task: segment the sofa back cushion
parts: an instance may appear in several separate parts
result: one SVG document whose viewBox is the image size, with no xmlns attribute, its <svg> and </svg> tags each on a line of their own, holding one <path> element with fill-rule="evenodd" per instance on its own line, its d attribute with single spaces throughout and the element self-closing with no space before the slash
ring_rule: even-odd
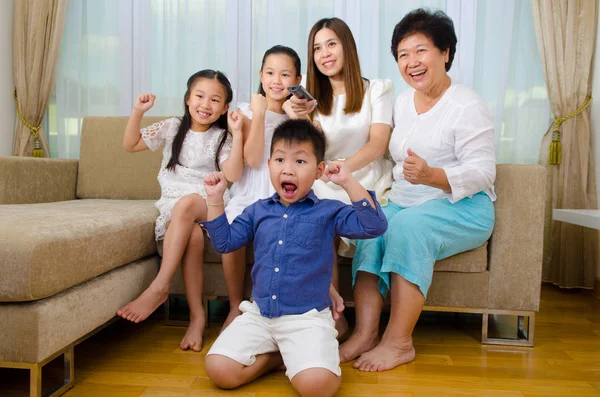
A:
<svg viewBox="0 0 600 397">
<path fill-rule="evenodd" d="M 81 135 L 80 157 L 77 184 L 77 198 L 112 199 L 158 199 L 160 195 L 160 188 L 157 178 L 162 156 L 162 148 L 155 152 L 147 151 L 135 153 L 128 153 L 122 148 L 123 134 L 129 117 L 86 117 L 83 121 Z M 142 128 L 165 118 L 167 117 L 145 117 L 142 122 Z"/>
</svg>

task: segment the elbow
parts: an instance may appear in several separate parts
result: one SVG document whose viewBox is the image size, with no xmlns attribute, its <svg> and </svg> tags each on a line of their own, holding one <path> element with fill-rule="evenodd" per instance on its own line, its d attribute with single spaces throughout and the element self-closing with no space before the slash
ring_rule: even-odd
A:
<svg viewBox="0 0 600 397">
<path fill-rule="evenodd" d="M 257 168 L 261 165 L 262 161 L 262 157 L 254 156 L 252 154 L 248 153 L 244 153 L 244 159 L 247 165 L 252 168 Z"/>
<path fill-rule="evenodd" d="M 134 151 L 134 147 L 125 143 L 122 144 L 124 145 L 122 145 L 125 151 L 129 153 L 133 153 Z"/>
</svg>

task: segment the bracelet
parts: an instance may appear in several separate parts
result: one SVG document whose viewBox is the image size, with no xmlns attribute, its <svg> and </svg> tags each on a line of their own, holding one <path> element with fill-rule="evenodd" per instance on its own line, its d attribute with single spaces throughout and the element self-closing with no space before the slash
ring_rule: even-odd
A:
<svg viewBox="0 0 600 397">
<path fill-rule="evenodd" d="M 207 206 L 211 206 L 216 207 L 223 205 L 224 205 L 224 201 L 223 201 L 220 203 L 216 204 L 212 204 L 207 201 L 206 202 Z"/>
</svg>

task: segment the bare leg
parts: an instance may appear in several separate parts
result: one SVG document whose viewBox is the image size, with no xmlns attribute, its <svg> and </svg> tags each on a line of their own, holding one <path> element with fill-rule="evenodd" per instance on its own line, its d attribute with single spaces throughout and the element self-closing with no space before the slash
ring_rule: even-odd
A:
<svg viewBox="0 0 600 397">
<path fill-rule="evenodd" d="M 380 316 L 383 306 L 383 298 L 380 293 L 378 288 L 379 276 L 367 272 L 359 271 L 357 275 L 354 291 L 356 322 L 355 328 L 352 334 L 348 340 L 340 346 L 340 362 L 347 362 L 355 359 L 363 353 L 372 349 L 376 346 L 379 340 L 379 328 Z"/>
<path fill-rule="evenodd" d="M 291 383 L 295 390 L 303 397 L 326 397 L 333 396 L 340 386 L 341 381 L 341 377 L 326 369 L 322 368 L 310 368 L 300 372 L 292 378 Z"/>
<path fill-rule="evenodd" d="M 413 361 L 415 357 L 415 352 L 412 341 L 412 333 L 422 310 L 425 300 L 418 286 L 409 282 L 397 274 L 391 273 L 392 292 L 392 302 L 390 319 L 381 341 L 375 348 L 361 355 L 353 366 L 363 371 L 385 371 Z"/>
<path fill-rule="evenodd" d="M 340 238 L 336 238 L 334 246 L 334 258 L 332 280 L 332 284 L 337 292 L 339 290 L 339 276 L 338 257 L 337 253 L 340 242 Z M 339 314 L 339 318 L 335 322 L 335 327 L 338 332 L 338 339 L 344 338 L 349 329 L 348 323 L 343 312 Z"/>
<path fill-rule="evenodd" d="M 136 323 L 144 320 L 162 304 L 168 297 L 169 286 L 175 272 L 181 261 L 196 221 L 206 220 L 206 203 L 200 195 L 193 194 L 180 198 L 172 211 L 172 217 L 164 239 L 163 258 L 158 275 L 147 289 L 136 299 L 117 311 L 117 315 Z"/>
<path fill-rule="evenodd" d="M 230 310 L 228 315 L 221 330 L 221 333 L 233 320 L 233 319 L 241 314 L 239 306 L 243 299 L 243 294 L 246 266 L 246 262 L 245 258 L 246 254 L 246 249 L 244 247 L 231 253 L 222 255 L 223 268 L 225 281 L 229 297 Z"/>
<path fill-rule="evenodd" d="M 245 366 L 232 359 L 222 355 L 213 354 L 206 357 L 205 362 L 205 370 L 209 378 L 219 387 L 223 389 L 232 389 L 252 381 L 264 374 L 281 366 L 283 362 L 280 352 L 271 353 L 256 355 L 256 360 L 251 366 Z"/>
<path fill-rule="evenodd" d="M 202 338 L 205 325 L 205 309 L 202 304 L 203 280 L 203 264 L 204 242 L 204 234 L 199 225 L 194 226 L 184 255 L 182 261 L 182 271 L 186 297 L 190 311 L 190 323 L 180 344 L 180 349 L 185 350 L 189 349 L 199 352 L 202 348 Z"/>
</svg>

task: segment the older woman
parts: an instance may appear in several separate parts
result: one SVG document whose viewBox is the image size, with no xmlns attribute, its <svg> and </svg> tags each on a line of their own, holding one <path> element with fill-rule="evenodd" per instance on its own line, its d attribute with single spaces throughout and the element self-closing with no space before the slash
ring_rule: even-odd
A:
<svg viewBox="0 0 600 397">
<path fill-rule="evenodd" d="M 353 367 L 366 371 L 384 371 L 412 361 L 415 355 L 412 339 L 412 332 L 422 310 L 432 278 L 434 263 L 438 260 L 481 246 L 490 237 L 494 223 L 494 202 L 495 158 L 492 119 L 484 103 L 474 90 L 451 81 L 447 73 L 452 64 L 457 42 L 452 20 L 441 11 L 434 12 L 418 9 L 406 15 L 394 28 L 391 49 L 402 77 L 411 87 L 397 97 L 394 108 L 394 128 L 388 149 L 394 161 L 392 192 L 384 211 L 388 220 L 388 230 L 381 238 L 359 241 L 353 261 L 354 291 L 356 310 L 356 326 L 353 334 L 340 348 L 341 361 L 349 361 L 359 357 Z M 378 326 L 385 295 L 391 291 L 391 315 L 382 339 L 378 339 Z"/>
</svg>

